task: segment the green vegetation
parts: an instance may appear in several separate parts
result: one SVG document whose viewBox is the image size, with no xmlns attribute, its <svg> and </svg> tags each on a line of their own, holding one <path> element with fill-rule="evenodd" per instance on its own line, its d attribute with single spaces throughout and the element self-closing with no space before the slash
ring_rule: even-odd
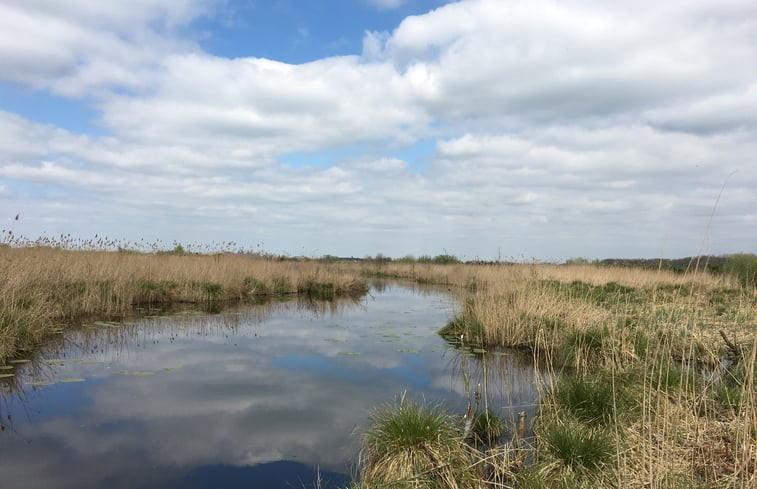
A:
<svg viewBox="0 0 757 489">
<path fill-rule="evenodd" d="M 724 267 L 725 273 L 735 276 L 744 287 L 757 287 L 757 255 L 751 254 L 736 254 L 728 257 Z"/>
<path fill-rule="evenodd" d="M 379 409 L 371 417 L 371 426 L 362 434 L 361 467 L 360 487 L 423 488 L 467 488 L 478 487 L 471 467 L 473 461 L 471 452 L 463 442 L 457 423 L 439 406 L 428 406 L 402 398 L 396 404 Z"/>
<path fill-rule="evenodd" d="M 506 432 L 505 423 L 503 419 L 495 412 L 491 409 L 487 408 L 475 417 L 473 422 L 471 431 L 474 445 L 488 447 L 496 445 L 504 436 Z"/>
<path fill-rule="evenodd" d="M 754 381 L 757 376 L 757 291 L 754 287 L 750 256 L 690 263 L 690 271 L 597 266 L 577 259 L 568 266 L 546 265 L 514 266 L 456 265 L 440 267 L 404 262 L 385 265 L 381 271 L 387 275 L 443 284 L 460 296 L 461 309 L 439 333 L 456 348 L 463 346 L 466 352 L 515 347 L 531 350 L 546 379 L 539 412 L 533 426 L 535 441 L 516 452 L 510 444 L 474 452 L 476 470 L 467 467 L 467 476 L 482 487 L 563 488 L 658 487 L 662 488 L 715 487 L 751 488 L 757 486 L 757 466 L 753 463 L 757 447 L 757 394 Z M 473 444 L 485 447 L 483 438 Z"/>
<path fill-rule="evenodd" d="M 615 453 L 615 446 L 612 437 L 606 432 L 600 429 L 590 428 L 580 424 L 563 424 L 555 422 L 543 428 L 541 436 L 545 443 L 549 454 L 566 466 L 575 469 L 580 468 L 597 469 L 609 463 Z"/>
</svg>

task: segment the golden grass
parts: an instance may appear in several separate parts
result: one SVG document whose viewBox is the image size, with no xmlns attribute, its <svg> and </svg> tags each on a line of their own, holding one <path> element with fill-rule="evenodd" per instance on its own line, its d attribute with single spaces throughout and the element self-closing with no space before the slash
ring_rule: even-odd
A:
<svg viewBox="0 0 757 489">
<path fill-rule="evenodd" d="M 134 306 L 162 303 L 231 301 L 301 293 L 327 297 L 366 292 L 366 284 L 355 269 L 346 266 L 316 262 L 279 261 L 237 254 L 196 255 L 188 254 L 180 255 L 93 251 L 77 251 L 38 247 L 26 248 L 0 247 L 0 343 L 0 362 L 22 349 L 31 348 L 46 336 L 53 324 L 73 322 L 85 316 L 120 317 L 133 313 Z"/>
<path fill-rule="evenodd" d="M 383 264 L 381 274 L 447 284 L 461 298 L 459 312 L 447 332 L 490 347 L 526 347 L 533 351 L 547 383 L 543 385 L 542 405 L 535 427 L 536 439 L 532 465 L 523 464 L 524 455 L 481 453 L 482 461 L 499 461 L 493 483 L 516 484 L 520 487 L 757 488 L 757 397 L 754 380 L 757 345 L 757 291 L 729 276 L 692 271 L 687 274 L 617 267 L 537 265 L 439 265 Z M 616 450 L 611 462 L 590 470 L 567 465 L 547 448 L 543 438 L 555 425 L 566 424 L 610 433 Z M 555 395 L 555 379 L 567 374 L 600 377 L 612 386 L 611 424 L 600 428 L 577 418 Z M 732 361 L 740 368 L 724 368 Z"/>
<path fill-rule="evenodd" d="M 536 265 L 442 265 L 414 263 L 372 263 L 364 264 L 280 261 L 233 254 L 184 255 L 73 251 L 31 247 L 19 249 L 2 247 L 0 255 L 0 362 L 20 349 L 34 347 L 58 322 L 72 322 L 86 315 L 118 317 L 132 313 L 134 306 L 160 302 L 242 300 L 253 297 L 301 293 L 341 295 L 366 289 L 362 277 L 373 276 L 411 279 L 418 282 L 443 284 L 459 296 L 461 305 L 455 324 L 472 341 L 494 347 L 521 346 L 532 350 L 545 370 L 538 378 L 555 379 L 565 371 L 605 375 L 615 390 L 614 410 L 627 401 L 637 406 L 607 425 L 617 449 L 612 462 L 587 471 L 563 464 L 544 448 L 539 427 L 551 422 L 580 423 L 555 396 L 552 382 L 545 385 L 531 468 L 522 463 L 529 457 L 488 453 L 472 464 L 469 475 L 446 473 L 444 480 L 486 485 L 476 467 L 498 465 L 499 481 L 512 480 L 525 487 L 757 488 L 757 397 L 754 380 L 757 345 L 757 292 L 728 277 L 699 272 L 683 274 L 616 267 Z M 432 458 L 421 464 L 413 450 L 381 465 L 363 486 L 384 486 L 379 474 L 390 470 L 410 487 L 431 483 L 426 475 L 437 472 Z M 742 369 L 737 376 L 720 361 L 727 358 Z M 410 464 L 414 471 L 402 472 Z"/>
</svg>

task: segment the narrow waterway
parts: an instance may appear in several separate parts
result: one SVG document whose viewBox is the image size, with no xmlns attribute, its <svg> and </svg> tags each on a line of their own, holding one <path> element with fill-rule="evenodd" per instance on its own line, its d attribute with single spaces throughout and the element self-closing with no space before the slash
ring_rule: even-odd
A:
<svg viewBox="0 0 757 489">
<path fill-rule="evenodd" d="M 354 471 L 361 427 L 366 427 L 371 411 L 401 396 L 444 403 L 451 412 L 463 413 L 468 405 L 466 393 L 481 384 L 486 404 L 508 420 L 522 410 L 532 414 L 539 397 L 534 385 L 535 373 L 528 360 L 509 352 L 473 354 L 452 347 L 435 332 L 453 316 L 455 304 L 445 289 L 421 288 L 398 285 L 375 285 L 368 296 L 356 301 L 319 302 L 287 301 L 246 307 L 211 315 L 188 311 L 176 314 L 145 317 L 127 324 L 98 323 L 70 331 L 29 357 L 2 372 L 16 374 L 0 380 L 0 483 L 1 487 L 34 488 L 312 488 L 320 475 L 322 488 L 344 486 Z"/>
</svg>

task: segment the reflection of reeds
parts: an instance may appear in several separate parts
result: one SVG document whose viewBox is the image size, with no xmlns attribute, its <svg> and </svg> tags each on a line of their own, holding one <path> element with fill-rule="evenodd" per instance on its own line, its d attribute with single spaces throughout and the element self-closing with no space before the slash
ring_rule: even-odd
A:
<svg viewBox="0 0 757 489">
<path fill-rule="evenodd" d="M 74 321 L 86 316 L 121 317 L 129 314 L 135 306 L 189 302 L 196 303 L 255 300 L 263 297 L 302 295 L 315 299 L 364 294 L 368 287 L 357 271 L 339 263 L 282 261 L 241 254 L 221 254 L 211 255 L 135 253 L 55 249 L 47 247 L 1 247 L 0 252 L 0 345 L 0 361 L 39 342 L 59 323 Z"/>
</svg>

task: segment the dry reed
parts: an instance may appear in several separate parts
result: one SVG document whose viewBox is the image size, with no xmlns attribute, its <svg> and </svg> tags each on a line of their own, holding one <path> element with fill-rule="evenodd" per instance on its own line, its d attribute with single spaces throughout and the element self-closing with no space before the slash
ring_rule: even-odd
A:
<svg viewBox="0 0 757 489">
<path fill-rule="evenodd" d="M 136 306 L 182 302 L 200 303 L 242 300 L 293 294 L 306 294 L 321 298 L 364 293 L 367 285 L 357 271 L 346 266 L 316 262 L 280 261 L 238 254 L 195 255 L 66 250 L 42 247 L 13 248 L 0 246 L 0 332 L 0 362 L 21 350 L 31 348 L 46 336 L 56 323 L 71 323 L 87 316 L 116 318 L 131 314 Z"/>
</svg>

